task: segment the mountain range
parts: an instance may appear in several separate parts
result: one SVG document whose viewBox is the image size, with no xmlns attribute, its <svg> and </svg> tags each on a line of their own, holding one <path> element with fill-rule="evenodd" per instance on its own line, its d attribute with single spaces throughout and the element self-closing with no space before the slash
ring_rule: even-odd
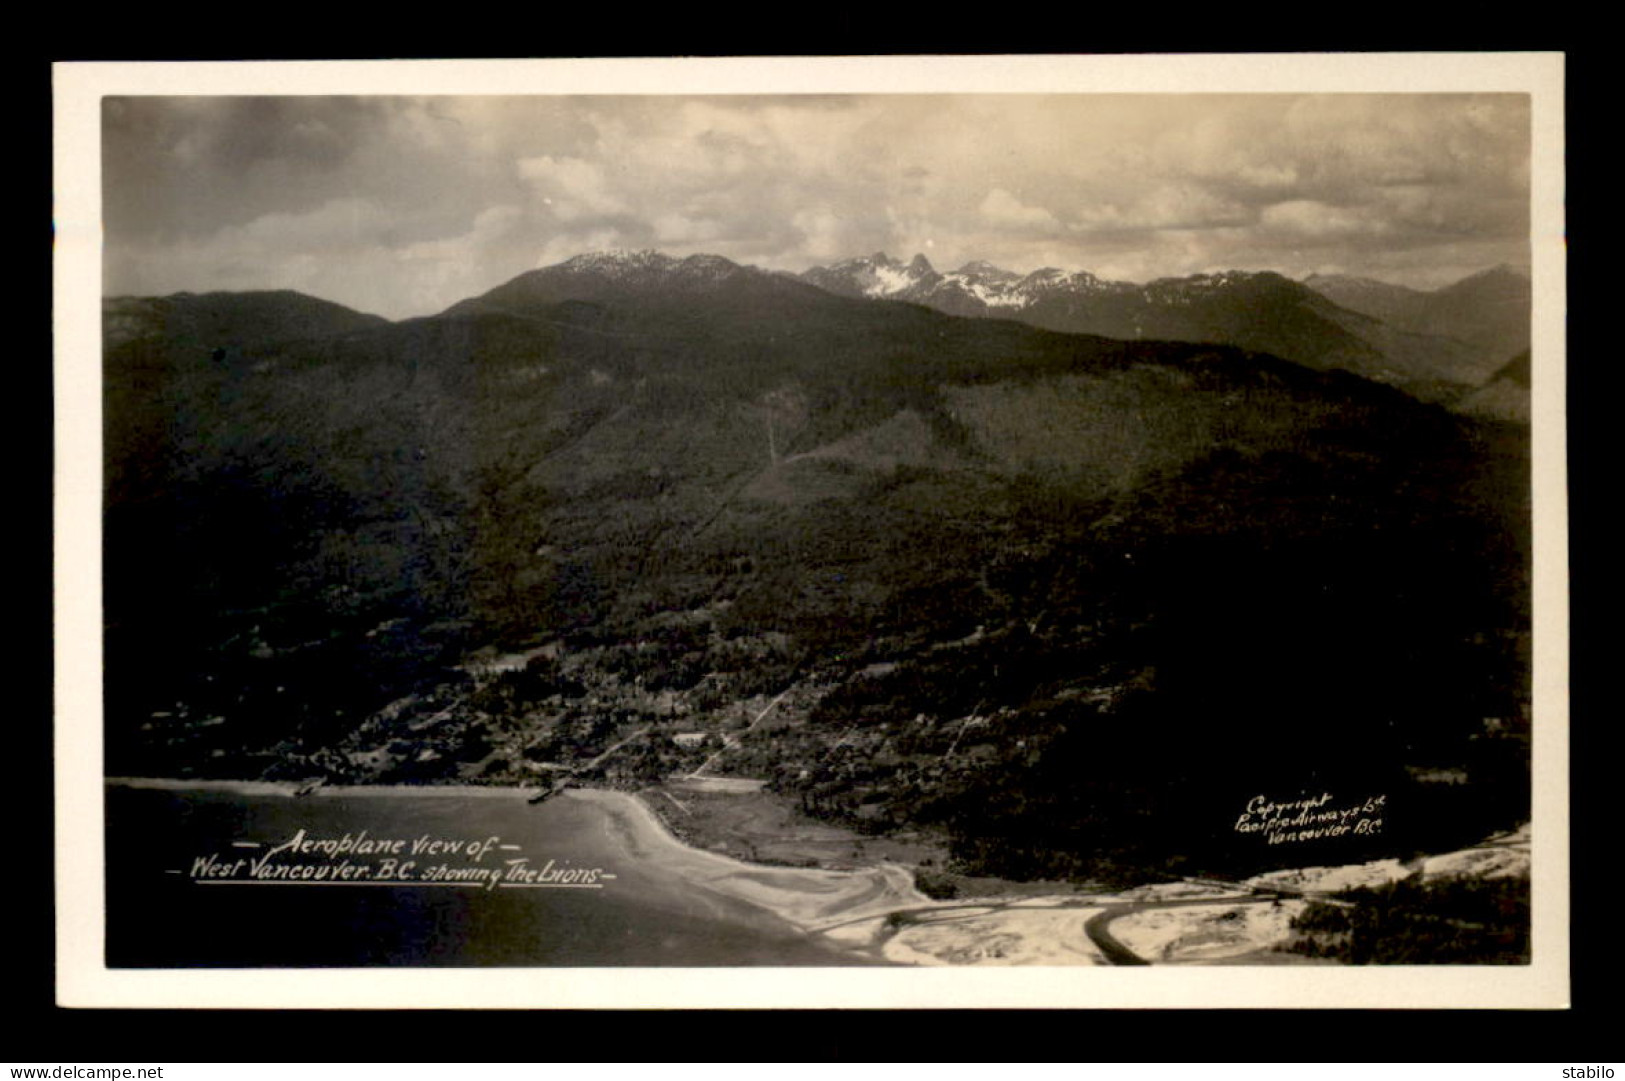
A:
<svg viewBox="0 0 1625 1081">
<path fill-rule="evenodd" d="M 1529 280 L 1504 266 L 1429 294 L 1363 279 L 1316 276 L 1297 283 L 1277 273 L 1237 271 L 1158 279 L 1145 284 L 1103 280 L 1087 272 L 1045 268 L 1022 275 L 977 260 L 948 273 L 937 272 L 922 254 L 903 264 L 882 252 L 805 271 L 802 279 L 841 295 L 907 301 L 957 315 L 1016 319 L 1045 329 L 1129 339 L 1226 342 L 1320 368 L 1338 367 L 1397 386 L 1427 400 L 1454 402 L 1486 382 L 1501 365 L 1529 344 Z"/>
<path fill-rule="evenodd" d="M 1492 355 L 1510 358 L 1530 345 L 1531 284 L 1527 275 L 1503 264 L 1430 292 L 1357 277 L 1333 275 L 1310 275 L 1303 283 L 1343 307 L 1377 318 L 1400 330 L 1465 342 Z"/>
<path fill-rule="evenodd" d="M 735 714 L 756 695 L 789 695 L 776 722 L 739 733 L 727 761 L 815 813 L 870 828 L 942 830 L 966 866 L 1009 875 L 1080 874 L 1128 860 L 1252 860 L 1226 825 L 1251 794 L 1317 784 L 1386 791 L 1397 810 L 1393 845 L 1519 815 L 1528 780 L 1515 735 L 1527 721 L 1528 428 L 1438 406 L 1355 370 L 1374 342 L 1412 341 L 1277 275 L 1228 275 L 1123 289 L 1026 275 L 1031 312 L 1093 309 L 1233 320 L 1246 342 L 1112 339 L 859 295 L 716 256 L 586 255 L 523 275 L 434 316 L 391 323 L 291 292 L 108 299 L 104 307 L 106 702 L 109 770 L 128 774 L 526 783 L 534 764 L 634 740 L 650 784 L 683 760 L 673 732 L 732 733 Z M 520 686 L 470 676 L 471 656 L 546 650 Z M 933 270 L 922 260 L 871 264 L 874 281 Z M 1319 352 L 1309 360 L 1260 348 L 1269 335 Z M 1472 783 L 1432 787 L 1413 779 L 1442 773 Z M 1511 386 L 1526 369 L 1495 366 Z"/>
</svg>

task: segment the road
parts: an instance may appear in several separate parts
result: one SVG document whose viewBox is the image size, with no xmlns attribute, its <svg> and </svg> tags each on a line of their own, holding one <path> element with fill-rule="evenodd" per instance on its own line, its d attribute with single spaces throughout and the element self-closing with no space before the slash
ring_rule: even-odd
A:
<svg viewBox="0 0 1625 1081">
<path fill-rule="evenodd" d="M 1085 896 L 1059 904 L 1044 906 L 1043 911 L 1062 909 L 1102 909 L 1084 923 L 1083 931 L 1109 964 L 1121 966 L 1144 966 L 1152 963 L 1139 956 L 1110 934 L 1109 925 L 1113 920 L 1139 912 L 1168 908 L 1272 903 L 1283 898 L 1272 890 L 1268 893 L 1222 897 L 1208 897 L 1145 901 L 1103 901 Z M 966 909 L 966 918 L 984 917 L 992 911 L 1026 907 L 1018 900 L 1005 901 L 973 900 L 960 904 L 942 904 L 895 910 L 888 917 L 888 937 L 906 928 L 929 920 L 933 922 L 950 918 L 955 908 Z M 826 932 L 874 918 L 872 913 L 820 926 L 819 931 Z"/>
<path fill-rule="evenodd" d="M 1110 933 L 1109 924 L 1118 918 L 1140 912 L 1166 908 L 1261 903 L 1272 903 L 1280 899 L 1276 894 L 1243 896 L 1219 899 L 1205 898 L 1111 904 L 1086 922 L 1083 928 L 1091 941 L 1112 965 L 1148 965 L 1152 963 L 1132 952 Z"/>
<path fill-rule="evenodd" d="M 587 763 L 573 767 L 571 771 L 572 775 L 595 768 L 603 763 L 612 754 L 619 749 L 646 734 L 654 726 L 648 725 L 637 730 L 630 735 L 613 744 Z"/>
<path fill-rule="evenodd" d="M 689 775 L 689 779 L 698 779 L 719 758 L 738 743 L 738 739 L 728 734 L 723 734 L 724 747 L 709 757 Z M 761 710 L 742 733 L 740 738 L 754 729 L 790 691 L 794 686 L 794 681 L 784 689 Z"/>
</svg>

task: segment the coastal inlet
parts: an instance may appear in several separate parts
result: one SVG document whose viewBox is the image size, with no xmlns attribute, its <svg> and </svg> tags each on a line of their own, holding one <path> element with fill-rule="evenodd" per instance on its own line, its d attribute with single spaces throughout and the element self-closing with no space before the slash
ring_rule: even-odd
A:
<svg viewBox="0 0 1625 1081">
<path fill-rule="evenodd" d="M 797 872 L 764 868 L 756 877 L 739 863 L 678 845 L 641 803 L 620 793 L 582 791 L 533 806 L 519 790 L 469 787 L 327 788 L 298 799 L 288 785 L 246 783 L 132 781 L 108 784 L 107 963 L 112 967 L 595 966 L 852 965 L 876 962 L 807 935 L 797 919 L 825 911 L 865 910 L 925 900 L 884 873 Z"/>
</svg>

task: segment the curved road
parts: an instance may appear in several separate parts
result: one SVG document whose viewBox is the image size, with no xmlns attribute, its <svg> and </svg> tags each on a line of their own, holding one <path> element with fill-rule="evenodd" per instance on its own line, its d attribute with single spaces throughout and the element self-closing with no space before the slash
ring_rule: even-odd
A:
<svg viewBox="0 0 1625 1081">
<path fill-rule="evenodd" d="M 1083 898 L 1058 905 L 1045 905 L 1042 910 L 1090 908 L 1103 909 L 1084 922 L 1084 931 L 1109 964 L 1124 966 L 1144 966 L 1153 963 L 1136 954 L 1109 933 L 1109 924 L 1118 918 L 1140 912 L 1166 908 L 1271 903 L 1289 896 L 1272 892 L 1268 893 L 1218 898 L 1213 897 L 1121 902 L 1102 902 Z M 1002 903 L 983 901 L 893 910 L 887 917 L 887 939 L 906 928 L 924 922 L 914 917 L 921 916 L 942 919 L 956 908 L 972 910 L 964 918 L 986 915 L 990 911 L 1019 907 L 1019 899 Z M 876 917 L 872 913 L 819 926 L 816 931 L 823 933 L 850 924 L 865 922 Z M 878 952 L 883 946 L 884 938 L 871 947 Z"/>
<path fill-rule="evenodd" d="M 1112 965 L 1149 965 L 1151 962 L 1135 954 L 1109 933 L 1108 926 L 1115 919 L 1143 911 L 1179 907 L 1226 905 L 1273 902 L 1284 899 L 1274 894 L 1215 899 L 1205 898 L 1122 903 L 1105 906 L 1102 911 L 1087 921 L 1083 927 L 1090 939 Z"/>
</svg>

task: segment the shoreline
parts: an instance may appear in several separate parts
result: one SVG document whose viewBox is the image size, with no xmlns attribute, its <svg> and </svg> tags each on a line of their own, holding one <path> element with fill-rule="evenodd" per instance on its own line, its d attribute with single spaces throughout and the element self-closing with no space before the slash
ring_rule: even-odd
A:
<svg viewBox="0 0 1625 1081">
<path fill-rule="evenodd" d="M 518 798 L 530 799 L 540 787 L 455 784 L 420 785 L 398 784 L 337 785 L 323 783 L 301 794 L 307 782 L 244 780 L 131 777 L 107 776 L 102 779 L 103 788 L 118 787 L 148 790 L 231 792 L 262 796 L 280 795 L 300 799 L 340 796 L 397 795 L 423 795 L 449 797 Z"/>
<path fill-rule="evenodd" d="M 1460 851 L 1429 856 L 1414 867 L 1392 860 L 1276 871 L 1231 883 L 1189 880 L 1105 891 L 931 899 L 919 891 L 907 865 L 885 861 L 853 869 L 764 864 L 689 844 L 670 826 L 644 792 L 585 787 L 567 789 L 550 798 L 593 807 L 619 854 L 655 878 L 747 920 L 764 919 L 841 954 L 901 965 L 1324 964 L 1279 951 L 1291 933 L 1291 920 L 1312 901 L 1348 888 L 1429 873 L 1442 876 L 1474 870 L 1493 876 L 1528 868 L 1528 826 Z M 303 783 L 107 777 L 103 787 L 218 793 L 287 799 L 437 797 L 529 801 L 534 789 L 483 785 L 378 785 L 322 786 L 299 796 Z M 1116 934 L 1105 934 L 1107 923 L 1117 923 Z"/>
<path fill-rule="evenodd" d="M 640 794 L 612 789 L 570 788 L 551 797 L 593 804 L 603 815 L 632 859 L 673 875 L 687 886 L 753 906 L 815 939 L 823 929 L 855 920 L 883 917 L 895 909 L 937 905 L 915 889 L 911 872 L 899 865 L 888 864 L 852 871 L 759 864 L 694 847 L 677 836 Z M 455 785 L 324 785 L 297 796 L 303 784 L 292 782 L 106 777 L 103 787 L 171 791 L 197 791 L 254 796 L 278 796 L 293 800 L 342 797 L 421 797 L 529 800 L 536 790 L 509 786 Z"/>
<path fill-rule="evenodd" d="M 593 803 L 622 828 L 634 856 L 661 867 L 694 886 L 758 907 L 811 935 L 830 927 L 855 920 L 882 917 L 899 908 L 919 908 L 937 904 L 915 889 L 911 872 L 896 863 L 857 870 L 798 868 L 752 863 L 730 856 L 693 847 L 680 839 L 638 793 L 585 788 L 569 790 L 561 796 Z"/>
</svg>

